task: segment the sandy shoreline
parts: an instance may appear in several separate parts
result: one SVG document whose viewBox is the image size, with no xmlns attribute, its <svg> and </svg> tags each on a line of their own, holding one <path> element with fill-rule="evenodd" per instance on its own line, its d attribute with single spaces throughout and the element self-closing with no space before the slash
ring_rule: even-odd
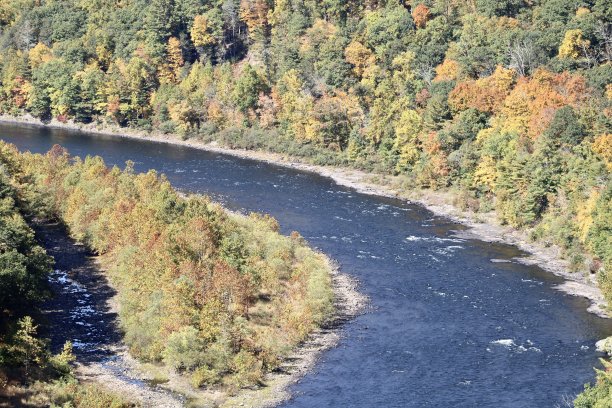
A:
<svg viewBox="0 0 612 408">
<path fill-rule="evenodd" d="M 39 120 L 28 115 L 21 117 L 0 115 L 0 122 L 9 122 L 70 129 L 111 136 L 151 141 L 182 146 L 259 161 L 303 171 L 312 172 L 332 179 L 338 184 L 366 194 L 397 198 L 421 205 L 439 216 L 445 217 L 469 227 L 468 232 L 462 232 L 463 236 L 491 242 L 498 242 L 513 245 L 528 253 L 527 257 L 516 259 L 516 261 L 537 266 L 568 281 L 555 288 L 571 295 L 587 298 L 592 304 L 587 310 L 601 317 L 608 318 L 605 299 L 597 286 L 595 277 L 586 270 L 571 273 L 568 260 L 561 259 L 561 249 L 557 246 L 530 241 L 526 232 L 502 225 L 496 219 L 494 213 L 475 213 L 462 210 L 453 205 L 453 194 L 426 190 L 403 191 L 393 185 L 392 177 L 369 173 L 355 169 L 315 165 L 303 162 L 298 159 L 281 154 L 267 152 L 225 148 L 213 143 L 206 144 L 197 140 L 182 140 L 176 135 L 151 134 L 137 130 L 114 127 L 99 128 L 94 124 L 86 124 L 64 123 L 54 120 L 49 123 L 43 123 Z"/>
<path fill-rule="evenodd" d="M 334 265 L 332 278 L 335 301 L 335 312 L 331 319 L 322 327 L 313 332 L 306 341 L 290 354 L 280 368 L 280 372 L 268 373 L 265 378 L 266 387 L 253 390 L 242 390 L 237 396 L 229 398 L 222 403 L 221 407 L 241 407 L 264 408 L 274 407 L 292 397 L 288 388 L 299 381 L 307 373 L 312 370 L 323 352 L 336 346 L 341 338 L 341 325 L 362 313 L 368 303 L 368 299 L 358 291 L 358 283 L 348 275 L 340 273 L 338 267 Z"/>
</svg>

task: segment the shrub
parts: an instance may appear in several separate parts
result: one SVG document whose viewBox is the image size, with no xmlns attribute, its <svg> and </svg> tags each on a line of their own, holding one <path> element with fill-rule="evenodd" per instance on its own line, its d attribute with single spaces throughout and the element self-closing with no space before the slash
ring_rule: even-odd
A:
<svg viewBox="0 0 612 408">
<path fill-rule="evenodd" d="M 244 350 L 243 350 L 236 354 L 232 363 L 232 369 L 233 373 L 229 378 L 227 382 L 230 387 L 242 388 L 246 386 L 262 383 L 263 377 L 262 363 L 252 354 Z"/>
<path fill-rule="evenodd" d="M 0 162 L 15 169 L 16 176 L 26 178 L 34 183 L 24 196 L 41 208 L 39 212 L 55 216 L 67 225 L 74 237 L 102 255 L 100 259 L 118 293 L 120 323 L 131 353 L 145 361 L 162 361 L 176 370 L 189 372 L 204 366 L 223 377 L 237 375 L 234 386 L 260 379 L 263 367 L 272 367 L 331 313 L 333 297 L 331 291 L 330 268 L 325 258 L 309 249 L 304 241 L 280 235 L 278 222 L 271 217 L 256 215 L 245 217 L 227 213 L 203 196 L 184 197 L 175 192 L 165 178 L 152 171 L 137 175 L 129 163 L 124 171 L 107 168 L 99 157 L 71 160 L 63 149 L 56 147 L 46 155 L 20 154 L 0 143 Z M 272 348 L 263 333 L 276 339 Z M 235 361 L 234 357 L 243 351 L 251 353 Z"/>
<path fill-rule="evenodd" d="M 606 361 L 602 359 L 601 361 L 605 370 L 597 370 L 597 380 L 595 385 L 593 386 L 587 384 L 584 391 L 574 400 L 574 408 L 607 408 L 612 406 L 612 363 Z"/>
<path fill-rule="evenodd" d="M 193 373 L 191 377 L 191 383 L 194 388 L 200 388 L 206 385 L 213 385 L 219 383 L 221 379 L 219 372 L 206 366 L 201 366 L 196 369 Z"/>
<path fill-rule="evenodd" d="M 197 366 L 201 361 L 203 357 L 203 344 L 199 336 L 198 330 L 191 326 L 187 326 L 171 334 L 168 338 L 166 346 L 163 355 L 164 362 L 176 369 L 185 369 L 189 370 Z"/>
<path fill-rule="evenodd" d="M 77 359 L 73 353 L 73 347 L 71 341 L 66 341 L 66 343 L 64 344 L 62 352 L 56 355 L 52 356 L 50 361 L 51 365 L 60 375 L 64 376 L 68 376 L 71 372 L 71 364 Z"/>
<path fill-rule="evenodd" d="M 79 384 L 76 380 L 72 379 L 71 380 L 59 381 L 46 387 L 46 393 L 49 394 L 52 408 L 125 408 L 134 407 L 135 405 L 126 400 L 126 398 L 98 384 Z"/>
</svg>

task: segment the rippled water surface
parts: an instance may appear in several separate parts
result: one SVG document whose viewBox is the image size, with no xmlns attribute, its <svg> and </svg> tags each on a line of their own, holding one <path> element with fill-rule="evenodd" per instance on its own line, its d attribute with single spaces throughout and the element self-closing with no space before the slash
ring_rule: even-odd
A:
<svg viewBox="0 0 612 408">
<path fill-rule="evenodd" d="M 585 300 L 562 294 L 552 288 L 561 280 L 535 267 L 511 261 L 522 253 L 511 246 L 457 238 L 454 233 L 463 228 L 420 207 L 397 200 L 364 195 L 337 185 L 327 178 L 261 163 L 182 147 L 20 125 L 0 124 L 0 137 L 24 150 L 43 153 L 58 142 L 74 155 L 100 154 L 108 164 L 123 166 L 126 160 L 134 160 L 136 171 L 155 169 L 166 174 L 173 185 L 181 189 L 210 195 L 231 209 L 269 213 L 279 220 L 284 234 L 296 229 L 313 244 L 341 263 L 342 270 L 358 278 L 372 302 L 371 310 L 344 326 L 344 338 L 338 347 L 324 354 L 316 369 L 293 387 L 294 397 L 285 407 L 553 407 L 567 396 L 580 392 L 583 383 L 592 380 L 599 355 L 594 350 L 595 341 L 612 333 L 612 323 L 587 313 Z"/>
</svg>

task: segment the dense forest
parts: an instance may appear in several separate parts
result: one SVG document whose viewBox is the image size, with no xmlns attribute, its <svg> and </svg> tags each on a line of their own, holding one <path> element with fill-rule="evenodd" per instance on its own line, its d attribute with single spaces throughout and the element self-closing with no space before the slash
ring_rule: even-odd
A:
<svg viewBox="0 0 612 408">
<path fill-rule="evenodd" d="M 367 0 L 360 2 L 335 0 L 0 0 L 0 111 L 6 114 L 135 128 L 222 143 L 229 146 L 284 152 L 322 164 L 346 165 L 404 178 L 404 188 L 454 189 L 465 206 L 476 211 L 496 211 L 502 222 L 518 228 L 529 228 L 532 239 L 560 245 L 576 270 L 595 272 L 607 299 L 612 302 L 612 30 L 612 3 L 607 0 L 466 0 Z M 259 250 L 241 246 L 235 236 L 252 235 L 257 243 L 267 239 L 200 199 L 181 200 L 155 175 L 132 176 L 129 169 L 108 171 L 98 158 L 70 165 L 62 152 L 46 158 L 24 158 L 24 166 L 36 174 L 37 185 L 75 234 L 102 254 L 121 288 L 134 291 L 133 265 L 151 268 L 177 303 L 162 295 L 156 297 L 155 287 L 137 287 L 143 296 L 125 299 L 124 323 L 130 347 L 144 359 L 165 359 L 177 366 L 195 370 L 194 360 L 162 345 L 160 338 L 173 332 L 170 344 L 192 341 L 232 351 L 219 367 L 209 364 L 198 373 L 209 382 L 231 364 L 243 364 L 251 374 L 274 364 L 281 348 L 297 341 L 320 316 L 325 305 L 298 304 L 283 320 L 294 335 L 278 344 L 268 344 L 264 333 L 272 327 L 264 317 L 260 326 L 240 319 L 252 311 L 253 282 L 275 291 L 304 291 L 308 276 L 292 271 L 296 287 L 286 286 L 279 274 L 285 264 L 301 258 L 298 240 L 282 241 L 283 254 L 259 253 L 259 257 L 275 256 L 274 267 L 263 272 L 252 259 Z M 232 270 L 228 277 L 239 291 L 233 295 L 230 310 L 192 298 L 192 285 L 223 285 L 215 280 L 220 270 Z M 154 241 L 109 241 L 106 228 L 118 237 L 135 225 L 109 226 L 110 214 L 156 220 L 146 227 L 160 234 Z M 178 226 L 210 237 L 211 247 L 193 248 Z M 169 258 L 145 259 L 138 255 L 139 245 L 171 250 Z M 158 306 L 179 313 L 181 319 L 144 319 Z M 209 327 L 215 338 L 203 339 L 196 335 L 222 314 L 231 322 Z M 256 334 L 246 343 L 230 339 L 244 326 Z M 195 275 L 202 261 L 211 274 L 207 279 Z M 171 246 L 182 238 L 190 249 L 184 253 Z M 271 220 L 257 219 L 251 221 L 274 231 Z M 191 276 L 186 284 L 171 283 L 176 276 Z M 57 172 L 56 182 L 45 182 L 46 172 Z"/>
<path fill-rule="evenodd" d="M 29 113 L 39 118 L 110 124 L 221 142 L 232 147 L 261 148 L 309 158 L 317 163 L 342 164 L 405 177 L 405 188 L 455 188 L 465 206 L 478 211 L 496 210 L 502 222 L 518 227 L 531 227 L 532 238 L 561 245 L 576 269 L 597 271 L 608 299 L 612 300 L 612 266 L 610 170 L 612 166 L 611 104 L 612 92 L 612 5 L 609 1 L 541 0 L 404 1 L 288 0 L 153 0 L 0 0 L 1 57 L 0 64 L 0 111 L 14 115 Z"/>
<path fill-rule="evenodd" d="M 100 255 L 100 262 L 118 293 L 120 325 L 131 354 L 143 361 L 160 363 L 189 377 L 193 388 L 219 385 L 231 391 L 262 383 L 264 374 L 276 368 L 285 356 L 332 314 L 331 266 L 326 258 L 308 248 L 298 232 L 286 237 L 279 234 L 277 221 L 267 216 L 230 214 L 204 197 L 178 195 L 164 178 L 152 172 L 135 175 L 130 164 L 124 170 L 107 168 L 100 157 L 72 158 L 58 145 L 46 155 L 21 154 L 12 146 L 3 143 L 0 147 L 0 161 L 4 174 L 2 195 L 2 227 L 0 265 L 0 290 L 3 325 L 0 332 L 0 369 L 7 367 L 43 367 L 44 341 L 36 337 L 31 316 L 17 320 L 48 295 L 45 289 L 51 260 L 34 241 L 32 232 L 13 205 L 18 198 L 27 213 L 43 219 L 57 219 L 66 225 L 72 236 Z M 19 340 L 28 326 L 32 339 L 40 344 L 40 356 L 20 351 Z M 68 345 L 66 352 L 51 359 L 61 361 L 73 359 Z M 5 243 L 13 246 L 4 250 Z"/>
</svg>

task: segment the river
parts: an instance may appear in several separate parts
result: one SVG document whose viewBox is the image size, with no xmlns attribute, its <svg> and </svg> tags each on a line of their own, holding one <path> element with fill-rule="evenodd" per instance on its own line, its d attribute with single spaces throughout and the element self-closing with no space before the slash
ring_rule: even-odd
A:
<svg viewBox="0 0 612 408">
<path fill-rule="evenodd" d="M 24 125 L 0 124 L 0 138 L 32 152 L 45 152 L 55 144 L 63 145 L 73 155 L 101 155 L 107 164 L 123 166 L 126 160 L 133 160 L 137 171 L 155 169 L 165 174 L 174 186 L 182 190 L 207 194 L 231 209 L 243 212 L 256 211 L 270 214 L 278 220 L 285 235 L 296 229 L 312 244 L 339 262 L 343 271 L 361 281 L 361 289 L 371 300 L 369 311 L 343 326 L 343 336 L 339 345 L 322 356 L 315 369 L 290 389 L 294 396 L 284 407 L 554 407 L 581 391 L 584 383 L 592 380 L 600 355 L 595 350 L 595 341 L 612 334 L 612 322 L 586 312 L 587 301 L 560 292 L 552 288 L 562 280 L 534 266 L 527 266 L 514 261 L 523 254 L 515 247 L 456 237 L 455 232 L 464 228 L 444 218 L 437 217 L 424 208 L 398 200 L 360 194 L 321 176 L 249 160 L 177 146 Z"/>
</svg>

